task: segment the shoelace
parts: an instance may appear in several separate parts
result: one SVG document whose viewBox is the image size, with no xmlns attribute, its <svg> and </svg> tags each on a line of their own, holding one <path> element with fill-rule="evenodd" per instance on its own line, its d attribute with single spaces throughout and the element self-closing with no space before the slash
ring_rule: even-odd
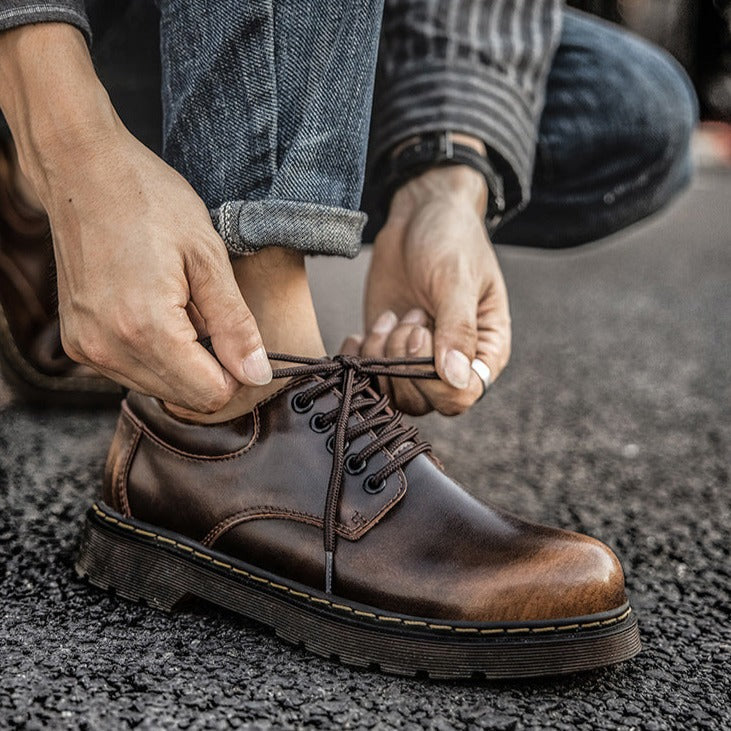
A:
<svg viewBox="0 0 731 731">
<path fill-rule="evenodd" d="M 367 392 L 373 385 L 372 378 L 376 376 L 428 379 L 438 378 L 431 358 L 392 359 L 366 358 L 344 355 L 320 359 L 279 353 L 268 353 L 270 359 L 299 365 L 274 369 L 273 378 L 293 378 L 308 375 L 318 376 L 322 379 L 296 395 L 293 400 L 294 410 L 307 411 L 316 399 L 335 388 L 340 388 L 341 398 L 337 407 L 321 415 L 318 421 L 323 432 L 335 423 L 334 433 L 328 442 L 328 448 L 332 453 L 332 464 L 323 519 L 323 532 L 326 570 L 325 593 L 332 593 L 334 569 L 334 556 L 337 538 L 336 523 L 346 467 L 353 473 L 364 471 L 369 458 L 384 448 L 388 448 L 391 456 L 386 465 L 366 479 L 364 486 L 368 492 L 376 493 L 382 490 L 388 477 L 419 455 L 430 450 L 430 444 L 419 439 L 416 427 L 403 425 L 403 414 L 395 410 L 389 411 L 389 397 L 385 395 L 375 397 Z M 352 440 L 372 430 L 377 437 L 357 453 L 345 457 Z M 350 417 L 357 412 L 361 418 L 357 423 L 349 426 Z M 432 366 L 432 370 L 422 370 L 415 366 Z"/>
</svg>

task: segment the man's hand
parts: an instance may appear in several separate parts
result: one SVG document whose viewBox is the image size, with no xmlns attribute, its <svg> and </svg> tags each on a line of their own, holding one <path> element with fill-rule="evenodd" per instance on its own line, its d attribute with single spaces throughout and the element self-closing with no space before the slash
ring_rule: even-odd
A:
<svg viewBox="0 0 731 731">
<path fill-rule="evenodd" d="M 77 30 L 61 24 L 40 24 L 2 33 L 0 46 L 0 100 L 16 139 L 20 162 L 50 216 L 58 273 L 59 310 L 64 348 L 73 359 L 89 365 L 126 386 L 203 413 L 221 408 L 242 384 L 261 385 L 271 380 L 271 371 L 255 321 L 238 289 L 224 244 L 212 226 L 205 204 L 178 173 L 136 140 L 122 125 L 94 74 L 85 44 Z M 201 335 L 210 335 L 220 363 L 197 342 Z"/>
<path fill-rule="evenodd" d="M 483 177 L 470 168 L 455 166 L 434 169 L 408 182 L 394 195 L 387 223 L 376 238 L 366 289 L 365 309 L 367 334 L 364 339 L 350 338 L 343 346 L 347 352 L 358 352 L 364 356 L 412 357 L 433 355 L 440 381 L 393 379 L 390 387 L 397 407 L 412 414 L 422 414 L 434 409 L 449 415 L 463 412 L 479 398 L 484 386 L 469 364 L 476 357 L 488 364 L 494 381 L 509 360 L 511 332 L 507 292 L 501 271 L 484 225 L 487 190 Z"/>
</svg>

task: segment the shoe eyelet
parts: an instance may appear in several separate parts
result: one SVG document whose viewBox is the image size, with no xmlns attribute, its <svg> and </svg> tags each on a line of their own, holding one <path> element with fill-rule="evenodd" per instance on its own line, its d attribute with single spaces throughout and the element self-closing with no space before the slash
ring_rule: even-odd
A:
<svg viewBox="0 0 731 731">
<path fill-rule="evenodd" d="M 362 473 L 367 468 L 367 461 L 364 459 L 357 459 L 357 455 L 351 454 L 345 459 L 345 469 L 349 474 L 354 475 Z"/>
<path fill-rule="evenodd" d="M 383 479 L 378 482 L 374 480 L 375 475 L 369 475 L 365 480 L 363 484 L 363 488 L 367 493 L 372 494 L 376 494 L 381 492 L 385 489 L 387 480 Z"/>
<path fill-rule="evenodd" d="M 326 443 L 326 447 L 328 451 L 332 454 L 334 453 L 335 435 L 333 433 L 328 439 Z M 350 442 L 346 440 L 344 446 L 344 450 L 346 453 L 350 446 Z"/>
<path fill-rule="evenodd" d="M 301 414 L 306 413 L 314 406 L 314 400 L 305 398 L 303 391 L 294 395 L 291 402 L 292 409 L 297 413 Z"/>
<path fill-rule="evenodd" d="M 319 433 L 324 433 L 328 431 L 333 424 L 323 422 L 324 413 L 318 412 L 313 415 L 310 420 L 310 427 L 314 432 Z"/>
</svg>

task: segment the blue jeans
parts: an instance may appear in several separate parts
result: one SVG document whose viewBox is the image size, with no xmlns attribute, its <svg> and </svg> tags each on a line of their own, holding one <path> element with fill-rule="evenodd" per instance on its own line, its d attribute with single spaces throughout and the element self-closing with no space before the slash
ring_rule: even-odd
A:
<svg viewBox="0 0 731 731">
<path fill-rule="evenodd" d="M 383 0 L 276 0 L 256 0 L 207 3 L 184 0 L 159 0 L 161 37 L 157 38 L 155 10 L 143 0 L 126 2 L 122 19 L 103 1 L 89 2 L 97 66 L 125 122 L 189 180 L 211 211 L 214 222 L 234 256 L 274 244 L 313 253 L 352 256 L 358 253 L 365 216 L 359 210 L 368 150 L 368 126 Z M 696 97 L 684 72 L 667 54 L 628 34 L 582 14 L 566 10 L 562 38 L 551 69 L 538 139 L 531 201 L 525 209 L 492 232 L 495 242 L 554 248 L 582 244 L 613 233 L 664 207 L 690 180 L 689 140 L 697 115 Z M 363 206 L 372 218 L 366 236 L 373 236 L 384 217 L 375 204 L 378 180 L 365 183 Z M 162 106 L 155 92 L 160 85 Z M 158 133 L 162 108 L 162 137 Z"/>
<path fill-rule="evenodd" d="M 615 27 L 582 14 L 566 10 L 561 40 L 548 78 L 546 102 L 541 119 L 530 203 L 525 210 L 496 230 L 492 239 L 499 243 L 556 248 L 572 246 L 590 242 L 620 230 L 659 210 L 690 182 L 691 173 L 690 138 L 698 116 L 697 99 L 689 78 L 675 60 L 663 51 Z"/>
</svg>

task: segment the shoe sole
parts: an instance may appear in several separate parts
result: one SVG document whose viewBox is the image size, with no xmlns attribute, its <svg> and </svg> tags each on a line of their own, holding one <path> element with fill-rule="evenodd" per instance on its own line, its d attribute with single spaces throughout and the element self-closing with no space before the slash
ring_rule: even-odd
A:
<svg viewBox="0 0 731 731">
<path fill-rule="evenodd" d="M 371 668 L 398 675 L 419 675 L 439 679 L 478 678 L 496 679 L 559 675 L 592 669 L 625 661 L 636 655 L 641 648 L 636 618 L 627 604 L 604 614 L 545 622 L 471 624 L 400 615 L 328 595 L 265 572 L 211 550 L 192 540 L 122 516 L 100 502 L 88 509 L 75 571 L 94 585 L 130 600 L 142 601 L 155 608 L 171 611 L 193 596 L 273 628 L 281 639 L 302 646 L 315 654 L 360 668 Z"/>
<path fill-rule="evenodd" d="M 82 408 L 111 407 L 119 404 L 123 396 L 123 388 L 102 377 L 61 376 L 51 376 L 37 370 L 22 354 L 15 342 L 1 301 L 0 303 L 0 371 L 11 388 L 27 402 L 39 406 L 74 407 Z"/>
</svg>

